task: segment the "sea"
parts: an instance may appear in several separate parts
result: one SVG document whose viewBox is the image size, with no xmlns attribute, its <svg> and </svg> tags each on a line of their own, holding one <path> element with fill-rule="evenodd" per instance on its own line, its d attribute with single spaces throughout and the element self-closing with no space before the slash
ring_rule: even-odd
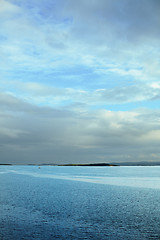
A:
<svg viewBox="0 0 160 240">
<path fill-rule="evenodd" d="M 131 240 L 160 239 L 160 166 L 151 167 L 147 166 L 98 167 L 80 166 L 0 166 L 0 240 L 52 240 L 56 239 L 65 240 L 108 240 Z"/>
</svg>

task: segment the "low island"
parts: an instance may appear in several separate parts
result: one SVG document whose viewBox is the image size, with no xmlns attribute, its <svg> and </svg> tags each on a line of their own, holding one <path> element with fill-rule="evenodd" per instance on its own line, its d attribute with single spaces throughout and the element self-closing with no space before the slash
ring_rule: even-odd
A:
<svg viewBox="0 0 160 240">
<path fill-rule="evenodd" d="M 115 164 L 103 163 L 94 163 L 92 164 L 60 164 L 57 166 L 119 166 Z"/>
</svg>

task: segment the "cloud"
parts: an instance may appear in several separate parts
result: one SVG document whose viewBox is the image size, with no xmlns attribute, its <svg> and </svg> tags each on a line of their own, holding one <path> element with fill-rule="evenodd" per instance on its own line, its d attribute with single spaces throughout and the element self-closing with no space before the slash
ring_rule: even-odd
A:
<svg viewBox="0 0 160 240">
<path fill-rule="evenodd" d="M 117 66 L 117 73 L 123 75 L 128 74 L 138 80 L 146 80 L 151 81 L 152 79 L 159 78 L 159 69 L 158 64 L 159 60 L 158 53 L 156 50 L 159 43 L 159 38 L 160 32 L 158 27 L 160 23 L 159 10 L 159 3 L 156 1 L 134 1 L 122 1 L 118 3 L 115 1 L 101 1 L 101 4 L 97 1 L 82 1 L 76 4 L 74 1 L 70 1 L 69 9 L 67 9 L 74 20 L 71 30 L 71 34 L 75 41 L 79 46 L 83 55 L 94 56 L 97 58 L 95 63 L 98 72 L 100 70 L 111 71 L 112 69 L 107 69 L 107 64 L 112 63 Z M 124 71 L 127 64 L 129 68 L 129 71 Z M 134 71 L 138 69 L 138 73 Z"/>
<path fill-rule="evenodd" d="M 144 0 L 140 1 L 125 0 L 121 1 L 111 0 L 91 1 L 87 0 L 77 1 L 69 0 L 65 1 L 37 0 L 30 1 L 12 0 L 0 0 L 0 49 L 1 61 L 0 68 L 1 72 L 0 83 L 0 145 L 2 162 L 22 163 L 63 162 L 84 162 L 158 160 L 160 155 L 159 148 L 159 125 L 160 113 L 158 109 L 160 82 L 159 58 L 160 30 L 159 1 Z M 106 109 L 116 104 L 118 111 L 107 111 Z M 128 110 L 123 112 L 121 107 L 128 103 Z M 134 103 L 136 103 L 137 109 L 131 110 Z M 140 109 L 139 103 L 143 103 L 144 109 Z"/>
<path fill-rule="evenodd" d="M 140 4 L 139 1 L 122 1 L 120 4 L 115 1 L 83 1 L 76 3 L 73 1 L 55 1 L 53 2 L 35 1 L 28 3 L 17 1 L 6 1 L 2 0 L 2 5 L 3 21 L 1 21 L 1 35 L 5 40 L 1 46 L 2 57 L 9 63 L 8 68 L 14 66 L 15 69 L 22 69 L 26 71 L 30 71 L 55 69 L 64 72 L 64 67 L 80 65 L 82 72 L 85 66 L 100 74 L 105 74 L 113 71 L 113 67 L 108 67 L 112 62 L 112 66 L 117 66 L 114 71 L 119 75 L 124 75 L 128 74 L 138 80 L 156 80 L 159 76 L 159 55 L 156 49 L 159 44 L 159 25 L 160 21 L 158 9 L 159 5 L 158 1 L 142 1 Z M 154 67 L 150 68 L 150 58 Z M 130 71 L 125 71 L 127 64 Z M 9 12 L 10 17 L 7 17 L 6 12 Z"/>
<path fill-rule="evenodd" d="M 76 3 L 72 0 L 71 0 L 66 11 L 66 14 L 70 13 L 74 20 L 73 27 L 74 32 L 79 35 L 80 39 L 90 38 L 92 44 L 97 40 L 103 40 L 106 36 L 106 44 L 110 36 L 113 40 L 113 37 L 117 37 L 120 39 L 116 39 L 115 44 L 120 42 L 122 40 L 126 42 L 133 43 L 144 41 L 147 41 L 148 36 L 155 39 L 159 36 L 160 32 L 158 27 L 160 19 L 159 14 L 159 5 L 158 1 L 141 1 L 141 3 L 138 1 L 133 1 L 135 2 L 125 0 L 120 2 L 108 0 L 108 1 L 103 0 L 99 3 L 98 1 L 83 1 Z M 81 34 L 83 30 L 83 35 Z M 101 42 L 104 44 L 104 41 Z"/>
<path fill-rule="evenodd" d="M 5 86 L 5 90 L 7 90 L 8 86 L 13 89 L 11 94 L 14 96 L 18 96 L 22 99 L 22 92 L 23 94 L 23 99 L 32 103 L 33 102 L 39 105 L 45 105 L 61 107 L 62 106 L 69 106 L 76 103 L 82 104 L 86 104 L 88 108 L 89 108 L 95 105 L 100 107 L 104 105 L 117 104 L 137 103 L 145 101 L 149 101 L 152 102 L 160 99 L 160 94 L 159 92 L 160 88 L 160 84 L 156 82 L 149 84 L 140 84 L 122 87 L 109 88 L 103 89 L 99 89 L 87 91 L 88 90 L 69 88 L 62 88 L 54 87 L 53 85 L 49 86 L 42 84 L 34 82 L 30 82 L 24 83 L 17 81 L 12 81 L 12 83 L 8 82 L 7 89 Z M 6 81 L 3 85 L 6 86 Z"/>
<path fill-rule="evenodd" d="M 158 160 L 158 157 L 150 157 L 154 154 L 159 155 L 159 128 L 160 114 L 159 110 L 155 111 L 144 110 L 131 112 L 114 112 L 103 110 L 87 111 L 84 113 L 76 113 L 76 110 L 65 112 L 62 110 L 58 112 L 52 108 L 44 107 L 39 107 L 24 102 L 11 96 L 2 94 L 0 97 L 2 107 L 0 113 L 0 138 L 1 156 L 2 162 L 21 163 L 36 163 L 51 162 L 55 163 L 68 162 L 96 162 L 107 161 L 111 162 L 116 161 L 124 161 L 153 160 Z M 143 158 L 141 155 L 143 152 Z"/>
</svg>

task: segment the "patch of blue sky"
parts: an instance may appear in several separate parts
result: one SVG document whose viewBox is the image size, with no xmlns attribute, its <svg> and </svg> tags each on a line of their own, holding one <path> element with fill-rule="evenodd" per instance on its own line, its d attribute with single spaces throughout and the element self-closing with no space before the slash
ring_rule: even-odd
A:
<svg viewBox="0 0 160 240">
<path fill-rule="evenodd" d="M 97 89 L 109 89 L 117 87 L 129 86 L 133 86 L 134 82 L 132 78 L 128 76 L 120 76 L 117 74 L 112 74 L 110 73 L 106 74 L 102 74 L 100 75 L 97 73 L 91 68 L 79 66 L 75 66 L 71 68 L 62 67 L 59 69 L 47 69 L 43 70 L 21 69 L 16 69 L 8 71 L 4 71 L 3 74 L 6 78 L 8 80 L 14 80 L 22 82 L 29 82 L 27 81 L 43 84 L 54 87 L 65 88 L 71 88 L 78 89 L 89 90 L 93 91 Z"/>
<path fill-rule="evenodd" d="M 3 34 L 0 33 L 0 41 L 2 42 L 7 40 L 7 36 Z"/>
<path fill-rule="evenodd" d="M 145 101 L 140 101 L 127 103 L 123 103 L 117 104 L 119 103 L 113 104 L 109 104 L 105 103 L 101 104 L 90 105 L 90 108 L 94 110 L 98 110 L 103 109 L 110 111 L 116 111 L 114 112 L 121 111 L 133 111 L 139 109 L 146 109 L 155 110 L 159 110 L 160 102 L 160 98 L 159 100 Z"/>
<path fill-rule="evenodd" d="M 11 0 L 9 1 L 25 10 L 25 13 L 35 22 L 39 25 L 46 21 L 48 22 L 48 21 L 52 23 L 58 23 L 62 22 L 66 24 L 70 23 L 70 19 L 66 18 L 64 20 L 62 16 L 60 13 L 63 8 L 63 6 L 65 3 L 65 1 L 63 0 L 47 0 L 49 1 L 44 0 L 38 1 L 40 0 L 31 0 L 27 1 L 15 0 Z"/>
<path fill-rule="evenodd" d="M 34 98 L 28 98 L 27 94 L 26 97 L 27 101 L 40 107 L 47 107 L 45 106 L 50 107 L 56 109 L 67 108 L 67 109 L 71 107 L 73 106 L 71 105 L 75 105 L 74 104 L 73 100 L 69 99 L 67 100 L 63 100 L 58 98 L 56 99 L 57 98 L 47 97 L 42 99 Z"/>
<path fill-rule="evenodd" d="M 124 65 L 124 70 L 126 71 L 130 71 L 131 70 L 131 66 L 129 65 L 130 66 L 125 65 L 127 66 Z M 135 69 L 138 70 L 143 70 L 143 67 L 141 66 L 135 66 Z"/>
<path fill-rule="evenodd" d="M 8 0 L 10 3 L 11 1 L 11 3 L 24 8 L 27 10 L 27 9 L 36 8 L 41 8 L 45 6 L 46 8 L 51 9 L 52 6 L 61 2 L 62 4 L 63 0 L 47 0 L 49 1 L 44 0 L 38 1 L 40 0 L 30 0 L 26 1 L 16 0 Z"/>
</svg>

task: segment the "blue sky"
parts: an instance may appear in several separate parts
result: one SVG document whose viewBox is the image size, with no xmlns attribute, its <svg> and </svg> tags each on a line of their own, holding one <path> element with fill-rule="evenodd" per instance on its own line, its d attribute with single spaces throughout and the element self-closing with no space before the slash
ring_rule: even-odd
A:
<svg viewBox="0 0 160 240">
<path fill-rule="evenodd" d="M 84 0 L 80 1 L 70 0 L 0 0 L 0 106 L 0 123 L 1 162 L 21 164 L 51 162 L 55 163 L 86 162 L 151 161 L 159 161 L 160 157 L 159 145 L 160 141 L 160 46 L 160 2 L 156 0 L 119 0 Z"/>
</svg>

